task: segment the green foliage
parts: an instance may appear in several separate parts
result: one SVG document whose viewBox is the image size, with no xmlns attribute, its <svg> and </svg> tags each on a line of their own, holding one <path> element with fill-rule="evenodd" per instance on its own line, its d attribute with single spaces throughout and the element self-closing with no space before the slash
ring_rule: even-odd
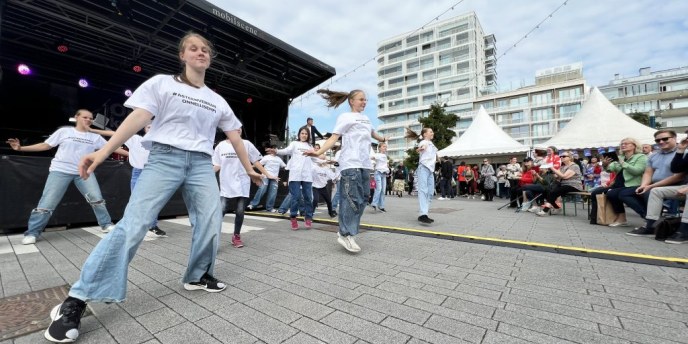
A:
<svg viewBox="0 0 688 344">
<path fill-rule="evenodd" d="M 647 113 L 637 112 L 632 112 L 634 113 L 629 113 L 628 116 L 629 116 L 636 121 L 644 125 L 649 126 L 649 117 Z"/>
<path fill-rule="evenodd" d="M 448 114 L 442 105 L 438 103 L 431 105 L 428 117 L 418 118 L 422 128 L 428 127 L 432 129 L 434 133 L 434 137 L 433 142 L 438 149 L 439 150 L 443 149 L 450 145 L 456 134 L 451 128 L 456 127 L 459 117 L 454 114 Z M 408 157 L 404 160 L 404 164 L 409 170 L 418 168 L 419 155 L 414 147 L 406 151 Z"/>
</svg>

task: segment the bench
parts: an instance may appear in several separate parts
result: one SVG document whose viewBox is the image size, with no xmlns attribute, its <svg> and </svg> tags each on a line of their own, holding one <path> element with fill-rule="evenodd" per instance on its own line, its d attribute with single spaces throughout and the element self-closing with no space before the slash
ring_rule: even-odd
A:
<svg viewBox="0 0 688 344">
<path fill-rule="evenodd" d="M 576 201 L 577 196 L 581 196 L 583 199 L 583 207 L 585 210 L 586 204 L 589 218 L 590 214 L 591 193 L 586 191 L 581 191 L 579 192 L 571 192 L 563 196 L 562 197 L 562 205 L 563 215 L 566 216 L 566 203 L 573 203 L 574 216 L 577 216 L 577 212 Z"/>
</svg>

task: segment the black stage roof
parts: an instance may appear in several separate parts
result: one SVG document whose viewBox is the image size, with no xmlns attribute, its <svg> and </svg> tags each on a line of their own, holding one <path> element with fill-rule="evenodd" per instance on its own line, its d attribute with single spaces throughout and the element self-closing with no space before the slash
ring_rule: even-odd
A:
<svg viewBox="0 0 688 344">
<path fill-rule="evenodd" d="M 214 43 L 218 53 L 206 77 L 206 83 L 228 100 L 245 101 L 248 97 L 270 101 L 294 98 L 335 75 L 334 68 L 299 50 L 204 0 L 5 0 L 0 0 L 0 63 L 5 73 L 13 72 L 19 62 L 27 63 L 45 80 L 73 84 L 81 77 L 87 78 L 93 87 L 120 93 L 127 88 L 134 88 L 151 76 L 160 73 L 177 73 L 180 69 L 178 54 L 178 41 L 189 29 L 201 33 Z M 56 50 L 56 43 L 63 40 L 68 43 L 69 51 L 62 54 Z M 143 68 L 142 73 L 136 73 L 130 68 L 137 61 Z"/>
</svg>

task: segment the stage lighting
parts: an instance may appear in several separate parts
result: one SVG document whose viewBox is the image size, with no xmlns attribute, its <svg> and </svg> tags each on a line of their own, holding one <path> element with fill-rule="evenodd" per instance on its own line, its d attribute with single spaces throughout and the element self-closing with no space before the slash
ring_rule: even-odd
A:
<svg viewBox="0 0 688 344">
<path fill-rule="evenodd" d="M 250 104 L 254 101 L 253 100 L 251 97 L 248 97 L 246 100 L 247 103 Z"/>
<path fill-rule="evenodd" d="M 89 86 L 89 82 L 84 78 L 80 78 L 82 79 L 79 79 L 78 84 L 81 88 L 85 88 Z"/>
<path fill-rule="evenodd" d="M 55 44 L 55 47 L 58 52 L 63 53 L 67 53 L 69 50 L 69 45 L 67 41 L 63 39 L 59 39 Z"/>
<path fill-rule="evenodd" d="M 139 61 L 135 61 L 132 65 L 131 69 L 136 73 L 140 73 L 142 70 L 142 65 Z"/>
<path fill-rule="evenodd" d="M 29 66 L 25 64 L 20 64 L 17 66 L 17 70 L 19 74 L 23 75 L 27 75 L 31 74 L 31 70 Z"/>
<path fill-rule="evenodd" d="M 124 92 L 124 94 L 126 97 L 130 97 L 132 95 L 132 91 L 130 89 L 126 89 Z"/>
</svg>

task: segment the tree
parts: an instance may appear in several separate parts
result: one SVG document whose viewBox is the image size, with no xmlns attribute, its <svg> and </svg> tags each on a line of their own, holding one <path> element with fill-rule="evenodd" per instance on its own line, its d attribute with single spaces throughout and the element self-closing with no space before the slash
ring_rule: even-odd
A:
<svg viewBox="0 0 688 344">
<path fill-rule="evenodd" d="M 636 121 L 644 125 L 649 126 L 649 117 L 647 113 L 639 112 L 632 112 L 634 113 L 630 113 L 627 115 Z"/>
<path fill-rule="evenodd" d="M 430 114 L 426 117 L 418 118 L 422 128 L 428 127 L 432 129 L 434 133 L 433 144 L 440 150 L 445 148 L 451 144 L 452 138 L 456 136 L 456 134 L 451 128 L 456 127 L 459 117 L 454 114 L 447 114 L 443 105 L 436 103 L 430 106 Z M 406 151 L 408 157 L 405 159 L 404 164 L 408 169 L 416 169 L 418 165 L 419 156 L 415 147 Z"/>
</svg>

